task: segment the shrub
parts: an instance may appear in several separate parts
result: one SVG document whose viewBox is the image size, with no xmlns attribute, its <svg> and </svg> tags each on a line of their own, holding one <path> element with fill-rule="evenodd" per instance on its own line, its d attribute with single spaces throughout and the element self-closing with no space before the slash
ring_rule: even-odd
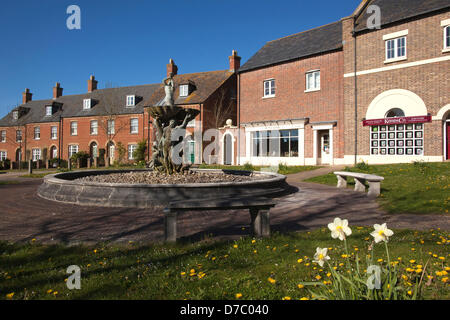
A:
<svg viewBox="0 0 450 320">
<path fill-rule="evenodd" d="M 147 149 L 147 140 L 143 139 L 145 140 L 139 141 L 136 149 L 133 153 L 133 157 L 137 164 L 138 163 L 142 161 L 146 162 L 145 161 Z"/>
<path fill-rule="evenodd" d="M 100 148 L 99 150 L 98 157 L 98 166 L 104 166 L 105 164 L 105 158 L 106 150 L 104 148 Z"/>
<path fill-rule="evenodd" d="M 369 167 L 368 163 L 364 162 L 365 161 L 360 161 L 362 162 L 357 163 L 355 167 L 356 168 L 359 170 L 366 171 L 370 170 L 369 169 Z"/>
<path fill-rule="evenodd" d="M 121 165 L 122 164 L 124 159 L 125 159 L 127 150 L 121 142 L 118 142 L 117 145 L 118 157 L 117 161 L 114 161 L 114 165 L 117 166 Z"/>
<path fill-rule="evenodd" d="M 255 171 L 255 169 L 253 165 L 247 162 L 247 163 L 244 164 L 243 169 L 247 171 Z"/>
<path fill-rule="evenodd" d="M 71 156 L 70 161 L 71 161 L 73 166 L 77 164 L 77 161 L 79 158 L 80 162 L 80 166 L 82 167 L 87 165 L 87 159 L 90 157 L 88 153 L 84 151 L 79 151 Z"/>
</svg>

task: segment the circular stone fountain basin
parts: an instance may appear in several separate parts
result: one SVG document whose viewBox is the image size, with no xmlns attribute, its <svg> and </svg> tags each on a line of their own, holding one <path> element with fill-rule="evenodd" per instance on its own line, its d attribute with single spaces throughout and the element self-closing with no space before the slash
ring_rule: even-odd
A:
<svg viewBox="0 0 450 320">
<path fill-rule="evenodd" d="M 67 203 L 90 206 L 148 208 L 159 206 L 164 206 L 173 201 L 218 199 L 229 197 L 256 196 L 275 197 L 285 192 L 288 188 L 285 175 L 269 172 L 256 172 L 214 169 L 191 169 L 197 172 L 219 173 L 252 176 L 251 180 L 236 182 L 201 183 L 171 184 L 145 184 L 111 183 L 84 181 L 76 180 L 84 177 L 120 173 L 149 171 L 147 170 L 87 170 L 53 174 L 45 176 L 43 184 L 38 189 L 38 195 L 45 199 Z"/>
</svg>

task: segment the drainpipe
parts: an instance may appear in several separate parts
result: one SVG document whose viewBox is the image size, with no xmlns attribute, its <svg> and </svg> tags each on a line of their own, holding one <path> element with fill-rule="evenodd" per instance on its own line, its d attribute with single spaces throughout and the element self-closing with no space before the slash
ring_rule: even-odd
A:
<svg viewBox="0 0 450 320">
<path fill-rule="evenodd" d="M 353 19 L 353 27 L 352 36 L 354 39 L 354 95 L 355 101 L 354 110 L 354 114 L 355 128 L 354 126 L 355 134 L 354 147 L 355 153 L 354 164 L 357 165 L 358 141 L 358 109 L 357 111 L 358 104 L 358 100 L 357 79 L 357 44 L 356 23 L 356 16 L 354 16 Z"/>
<path fill-rule="evenodd" d="M 241 92 L 240 85 L 240 75 L 241 74 L 237 73 L 237 77 L 238 95 L 238 106 L 237 104 L 238 111 L 238 115 L 237 113 L 238 118 L 237 120 L 238 134 L 237 161 L 237 165 L 241 165 L 240 156 L 241 139 L 240 134 L 241 130 L 240 119 L 240 90 Z"/>
<path fill-rule="evenodd" d="M 60 167 L 61 163 L 61 158 L 62 154 L 61 153 L 62 139 L 63 129 L 62 131 L 63 125 L 63 119 L 61 116 L 60 121 L 60 123 L 58 135 L 59 140 L 58 145 L 58 167 Z"/>
</svg>

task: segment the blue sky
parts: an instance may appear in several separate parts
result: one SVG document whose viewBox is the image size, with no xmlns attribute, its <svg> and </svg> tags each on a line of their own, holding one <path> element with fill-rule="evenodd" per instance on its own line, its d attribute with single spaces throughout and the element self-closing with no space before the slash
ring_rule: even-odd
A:
<svg viewBox="0 0 450 320">
<path fill-rule="evenodd" d="M 99 89 L 110 83 L 121 86 L 157 83 L 163 79 L 169 58 L 173 58 L 179 69 L 179 73 L 187 73 L 228 69 L 228 57 L 233 49 L 237 50 L 244 63 L 268 41 L 336 21 L 351 14 L 360 2 L 359 0 L 319 0 L 315 1 L 293 0 L 129 0 L 125 1 L 81 0 L 59 0 L 23 1 L 2 1 L 0 15 L 0 118 L 21 102 L 21 93 L 29 87 L 35 100 L 51 98 L 54 82 L 60 82 L 65 95 L 82 93 L 87 91 L 87 80 L 92 73 L 99 82 Z M 81 8 L 81 30 L 70 30 L 66 27 L 67 7 L 74 4 Z"/>
</svg>

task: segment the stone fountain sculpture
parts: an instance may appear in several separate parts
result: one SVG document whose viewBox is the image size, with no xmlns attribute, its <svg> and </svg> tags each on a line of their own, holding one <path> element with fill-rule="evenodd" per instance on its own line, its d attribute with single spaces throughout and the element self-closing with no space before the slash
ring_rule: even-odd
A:
<svg viewBox="0 0 450 320">
<path fill-rule="evenodd" d="M 163 80 L 165 93 L 165 97 L 161 104 L 157 106 L 153 106 L 149 108 L 149 114 L 153 119 L 153 125 L 156 137 L 152 147 L 152 157 L 149 164 L 150 169 L 168 174 L 178 173 L 188 169 L 189 165 L 182 163 L 177 163 L 173 161 L 173 155 L 174 147 L 181 142 L 179 139 L 173 139 L 174 133 L 185 132 L 188 123 L 196 117 L 201 112 L 198 110 L 179 107 L 174 105 L 174 82 L 172 76 Z M 178 155 L 182 156 L 182 152 Z"/>
</svg>

